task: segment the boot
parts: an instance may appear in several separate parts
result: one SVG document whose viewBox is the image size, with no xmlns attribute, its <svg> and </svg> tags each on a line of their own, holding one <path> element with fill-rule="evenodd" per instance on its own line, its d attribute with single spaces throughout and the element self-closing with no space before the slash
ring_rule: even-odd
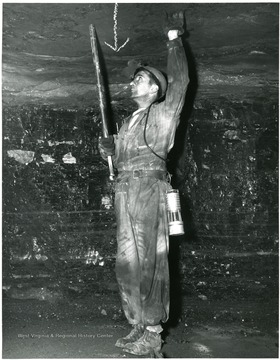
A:
<svg viewBox="0 0 280 360">
<path fill-rule="evenodd" d="M 118 339 L 115 345 L 117 347 L 123 348 L 128 344 L 136 341 L 143 335 L 144 331 L 144 326 L 140 324 L 136 324 L 138 325 L 133 325 L 133 328 L 129 334 L 125 337 Z"/>
<path fill-rule="evenodd" d="M 123 349 L 123 351 L 127 352 L 134 355 L 147 355 L 153 353 L 157 353 L 160 351 L 162 344 L 161 335 L 155 332 L 151 332 L 146 329 L 143 334 L 139 339 L 132 343 L 127 343 L 127 344 Z"/>
</svg>

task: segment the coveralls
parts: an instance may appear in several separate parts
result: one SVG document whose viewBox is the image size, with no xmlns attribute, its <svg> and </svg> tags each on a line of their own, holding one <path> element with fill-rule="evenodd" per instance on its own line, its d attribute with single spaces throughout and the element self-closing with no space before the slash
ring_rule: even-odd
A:
<svg viewBox="0 0 280 360">
<path fill-rule="evenodd" d="M 158 176 L 157 174 L 166 174 L 166 157 L 174 143 L 174 138 L 189 81 L 186 56 L 180 37 L 167 42 L 168 54 L 167 70 L 168 80 L 168 87 L 164 101 L 152 104 L 150 109 L 139 110 L 138 117 L 129 127 L 131 116 L 126 120 L 115 139 L 115 153 L 113 157 L 114 165 L 118 170 L 118 175 L 115 191 L 115 208 L 117 220 L 117 238 L 118 246 L 116 262 L 116 275 L 120 291 L 123 309 L 129 323 L 133 325 L 155 326 L 168 320 L 170 303 L 169 294 L 169 276 L 168 257 L 169 241 L 166 202 L 166 193 L 171 187 L 167 180 L 166 176 Z M 156 156 L 147 146 L 144 140 L 144 131 L 148 145 L 163 159 Z M 154 172 L 148 170 L 160 170 L 163 172 Z"/>
</svg>

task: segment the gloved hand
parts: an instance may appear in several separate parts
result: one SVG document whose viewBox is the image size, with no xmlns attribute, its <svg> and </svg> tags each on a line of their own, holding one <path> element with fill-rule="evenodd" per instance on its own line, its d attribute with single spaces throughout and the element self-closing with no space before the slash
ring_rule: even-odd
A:
<svg viewBox="0 0 280 360">
<path fill-rule="evenodd" d="M 184 12 L 182 11 L 178 12 L 180 13 L 176 12 L 171 14 L 166 13 L 166 16 L 164 26 L 164 31 L 166 34 L 167 35 L 170 30 L 178 30 L 178 35 L 182 35 L 184 33 L 185 29 L 185 19 Z"/>
<path fill-rule="evenodd" d="M 112 135 L 107 136 L 109 137 L 100 137 L 98 141 L 98 144 L 99 150 L 101 154 L 102 155 L 106 157 L 111 156 L 113 156 L 115 152 L 115 148 L 114 139 Z"/>
</svg>

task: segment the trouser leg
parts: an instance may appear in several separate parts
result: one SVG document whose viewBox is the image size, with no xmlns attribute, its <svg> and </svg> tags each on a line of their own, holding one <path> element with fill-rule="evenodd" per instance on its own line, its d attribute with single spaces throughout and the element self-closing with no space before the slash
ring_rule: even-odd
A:
<svg viewBox="0 0 280 360">
<path fill-rule="evenodd" d="M 153 183 L 149 178 L 142 181 L 136 182 L 124 191 L 120 192 L 116 192 L 116 207 L 118 227 L 118 251 L 116 265 L 116 273 L 121 295 L 124 312 L 128 320 L 132 324 L 143 324 L 149 326 L 159 325 L 161 321 L 167 321 L 169 313 L 169 276 L 167 255 L 168 251 L 168 230 L 166 217 L 164 192 L 160 185 L 156 180 Z"/>
</svg>

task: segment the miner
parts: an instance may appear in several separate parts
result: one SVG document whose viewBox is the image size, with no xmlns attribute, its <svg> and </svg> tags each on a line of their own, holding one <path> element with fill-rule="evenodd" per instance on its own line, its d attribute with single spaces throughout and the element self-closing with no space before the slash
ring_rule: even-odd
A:
<svg viewBox="0 0 280 360">
<path fill-rule="evenodd" d="M 117 223 L 117 239 L 118 247 L 116 261 L 116 275 L 121 297 L 123 310 L 132 330 L 126 337 L 117 340 L 116 346 L 131 354 L 138 355 L 146 355 L 154 351 L 160 351 L 162 344 L 161 333 L 163 329 L 161 325 L 168 320 L 170 303 L 168 255 L 169 243 L 168 228 L 165 193 L 172 188 L 168 180 L 166 164 L 167 154 L 173 146 L 175 133 L 179 123 L 180 115 L 185 99 L 186 92 L 189 81 L 187 61 L 181 38 L 183 31 L 184 14 L 180 13 L 169 17 L 169 27 L 166 32 L 167 38 L 167 77 L 159 70 L 151 66 L 141 66 L 137 68 L 130 84 L 131 92 L 131 97 L 139 108 L 125 121 L 118 134 L 107 138 L 100 138 L 99 147 L 102 157 L 112 156 L 114 166 L 118 173 L 115 189 L 115 207 Z"/>
</svg>

